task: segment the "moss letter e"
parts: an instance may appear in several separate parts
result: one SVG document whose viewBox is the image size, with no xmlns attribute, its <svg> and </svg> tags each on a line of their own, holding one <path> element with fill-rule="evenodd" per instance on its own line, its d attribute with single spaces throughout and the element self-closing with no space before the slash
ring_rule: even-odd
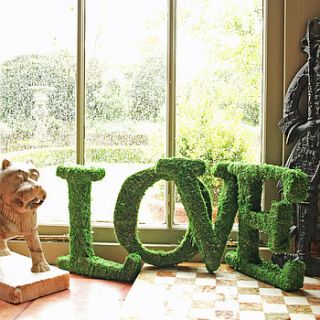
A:
<svg viewBox="0 0 320 320">
<path fill-rule="evenodd" d="M 238 248 L 236 252 L 228 252 L 225 258 L 227 262 L 236 269 L 246 274 L 255 278 L 269 283 L 284 290 L 291 291 L 297 290 L 303 286 L 303 282 L 305 267 L 304 263 L 300 261 L 288 261 L 282 269 L 271 262 L 261 260 L 259 254 L 259 230 L 268 235 L 268 246 L 272 252 L 285 252 L 289 249 L 290 239 L 290 234 L 289 230 L 292 224 L 293 209 L 292 204 L 303 201 L 306 195 L 307 177 L 302 171 L 275 166 L 262 164 L 260 165 L 250 165 L 239 163 L 231 163 L 228 168 L 229 172 L 237 176 L 239 191 L 239 196 L 238 203 L 239 209 L 238 213 L 239 221 Z M 269 212 L 262 212 L 260 207 L 261 201 L 262 186 L 265 180 L 282 181 L 283 189 L 283 199 L 280 201 L 273 201 Z"/>
</svg>

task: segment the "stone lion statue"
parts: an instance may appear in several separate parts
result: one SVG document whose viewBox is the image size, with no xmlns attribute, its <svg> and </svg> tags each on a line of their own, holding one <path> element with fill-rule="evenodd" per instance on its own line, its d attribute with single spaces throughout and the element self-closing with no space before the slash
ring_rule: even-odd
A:
<svg viewBox="0 0 320 320">
<path fill-rule="evenodd" d="M 10 255 L 10 251 L 7 246 L 7 240 L 19 236 L 25 237 L 32 261 L 31 272 L 44 272 L 49 270 L 49 265 L 44 256 L 38 233 L 36 209 L 42 204 L 46 197 L 46 192 L 38 183 L 39 172 L 35 167 L 32 162 L 22 163 L 13 163 L 5 159 L 2 163 L 2 168 L 0 172 L 0 256 Z"/>
</svg>

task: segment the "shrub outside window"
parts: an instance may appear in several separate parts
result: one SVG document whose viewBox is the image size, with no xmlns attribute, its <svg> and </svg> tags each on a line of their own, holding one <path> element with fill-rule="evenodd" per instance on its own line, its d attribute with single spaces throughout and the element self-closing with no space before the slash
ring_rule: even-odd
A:
<svg viewBox="0 0 320 320">
<path fill-rule="evenodd" d="M 261 151 L 262 14 L 262 0 L 213 0 L 209 1 L 197 0 L 117 0 L 56 0 L 14 0 L 1 3 L 0 18 L 0 38 L 3 45 L 0 51 L 0 117 L 1 155 L 13 161 L 24 161 L 31 158 L 40 169 L 42 182 L 49 195 L 39 212 L 39 223 L 44 224 L 68 224 L 67 182 L 55 176 L 56 165 L 82 163 L 105 167 L 106 177 L 101 181 L 93 183 L 92 220 L 96 225 L 112 223 L 114 205 L 122 183 L 129 175 L 152 165 L 161 157 L 179 156 L 204 159 L 209 172 L 202 178 L 210 190 L 215 205 L 221 182 L 211 177 L 210 168 L 218 161 L 238 161 L 259 162 Z M 173 185 L 161 181 L 148 190 L 141 204 L 139 218 L 140 225 L 161 228 L 184 227 L 187 221 L 183 207 Z M 85 42 L 80 33 L 85 29 Z M 86 59 L 79 63 L 80 56 Z M 82 152 L 78 145 L 84 145 Z M 84 99 L 80 106 L 81 94 Z M 16 16 L 14 21 L 8 17 Z M 81 133 L 79 126 L 85 128 Z"/>
</svg>

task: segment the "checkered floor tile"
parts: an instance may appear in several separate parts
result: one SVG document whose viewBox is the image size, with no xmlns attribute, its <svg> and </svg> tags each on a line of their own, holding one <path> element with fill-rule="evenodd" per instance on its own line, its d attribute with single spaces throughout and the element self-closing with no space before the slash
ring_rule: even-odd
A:
<svg viewBox="0 0 320 320">
<path fill-rule="evenodd" d="M 165 320 L 189 320 L 221 319 L 258 320 L 262 319 L 271 320 L 280 320 L 284 319 L 299 320 L 320 319 L 320 279 L 305 277 L 304 288 L 295 292 L 286 292 L 237 272 L 227 265 L 222 265 L 214 275 L 210 274 L 203 265 L 190 263 L 171 268 L 162 269 L 146 265 L 136 280 L 123 305 L 121 320 L 136 320 L 140 319 Z"/>
</svg>

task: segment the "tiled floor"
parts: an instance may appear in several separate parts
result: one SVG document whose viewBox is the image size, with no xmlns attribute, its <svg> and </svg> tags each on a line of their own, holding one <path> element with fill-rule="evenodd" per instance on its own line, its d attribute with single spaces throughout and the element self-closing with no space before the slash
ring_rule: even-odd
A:
<svg viewBox="0 0 320 320">
<path fill-rule="evenodd" d="M 175 268 L 160 269 L 155 267 L 145 266 L 130 291 L 122 307 L 121 320 L 139 320 L 146 319 L 160 320 L 215 319 L 274 320 L 288 319 L 295 320 L 320 319 L 320 279 L 310 278 L 305 278 L 304 288 L 296 292 L 288 293 L 234 271 L 230 266 L 222 265 L 216 274 L 212 275 L 202 266 L 189 264 Z"/>
<path fill-rule="evenodd" d="M 103 280 L 92 279 L 75 275 L 71 275 L 70 284 L 70 289 L 43 297 L 36 300 L 18 305 L 13 305 L 0 300 L 0 320 L 55 320 L 59 319 L 78 320 L 117 319 L 118 317 L 121 305 L 131 286 L 130 284 Z"/>
<path fill-rule="evenodd" d="M 304 289 L 291 293 L 282 291 L 262 282 L 255 280 L 235 271 L 227 265 L 222 265 L 216 274 L 212 275 L 200 264 L 184 264 L 175 268 L 162 269 L 155 267 L 145 266 L 132 288 L 130 284 L 117 282 L 93 279 L 72 275 L 70 289 L 65 291 L 43 297 L 33 301 L 18 305 L 14 305 L 0 301 L 0 320 L 48 320 L 52 319 L 85 320 L 101 319 L 116 320 L 182 320 L 195 319 L 199 320 L 212 319 L 278 320 L 287 319 L 295 320 L 320 319 L 320 279 L 314 278 L 305 278 Z"/>
</svg>

